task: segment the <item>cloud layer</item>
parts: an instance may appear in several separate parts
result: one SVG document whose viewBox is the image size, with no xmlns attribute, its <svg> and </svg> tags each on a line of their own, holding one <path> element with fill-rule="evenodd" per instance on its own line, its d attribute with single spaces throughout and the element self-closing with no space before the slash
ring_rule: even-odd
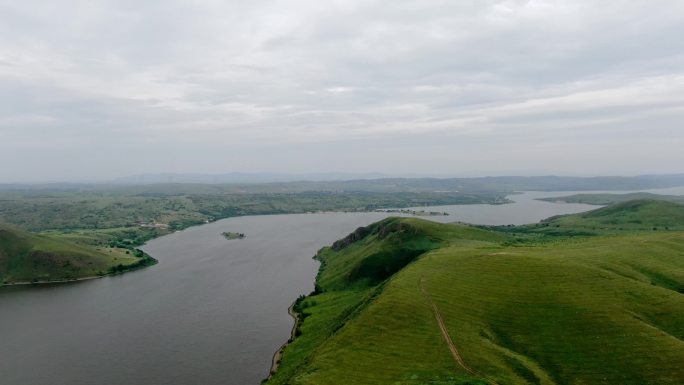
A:
<svg viewBox="0 0 684 385">
<path fill-rule="evenodd" d="M 0 2 L 0 172 L 0 181 L 75 179 L 97 179 L 142 172 L 319 171 L 370 171 L 460 175 L 541 172 L 582 174 L 684 172 L 684 45 L 684 3 L 678 0 L 539 1 L 534 0 L 406 1 L 213 1 L 59 1 Z"/>
</svg>

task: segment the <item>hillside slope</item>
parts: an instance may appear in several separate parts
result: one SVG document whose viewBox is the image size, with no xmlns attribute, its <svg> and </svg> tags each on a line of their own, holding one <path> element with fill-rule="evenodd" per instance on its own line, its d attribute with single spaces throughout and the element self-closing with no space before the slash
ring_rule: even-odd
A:
<svg viewBox="0 0 684 385">
<path fill-rule="evenodd" d="M 583 194 L 576 194 L 568 196 L 545 198 L 541 198 L 541 201 L 571 203 L 580 203 L 596 205 L 609 205 L 624 202 L 638 200 L 663 200 L 682 204 L 684 201 L 684 196 L 674 195 L 666 195 L 643 192 L 637 192 L 635 193 L 627 193 L 623 194 L 605 193 Z"/>
<path fill-rule="evenodd" d="M 155 260 L 137 251 L 113 248 L 96 248 L 72 243 L 57 236 L 39 235 L 23 231 L 0 224 L 0 284 L 69 280 L 103 275 L 120 272 L 147 265 L 153 264 Z"/>
<path fill-rule="evenodd" d="M 318 293 L 298 301 L 296 308 L 302 316 L 297 337 L 285 350 L 281 365 L 268 384 L 659 384 L 679 384 L 684 376 L 684 279 L 684 231 L 633 231 L 588 237 L 534 237 L 522 242 L 511 235 L 459 225 L 443 225 L 415 219 L 392 219 L 374 224 L 341 242 L 345 246 L 325 249 L 318 255 L 323 264 L 318 279 Z M 656 219 L 676 227 L 684 225 L 676 211 L 653 218 L 664 206 L 638 202 L 585 215 L 588 221 L 621 218 L 646 222 Z M 389 258 L 411 255 L 409 263 L 383 280 L 358 280 L 355 270 L 379 253 Z"/>
<path fill-rule="evenodd" d="M 584 213 L 570 215 L 551 218 L 542 222 L 545 226 L 561 228 L 569 228 L 583 230 L 656 230 L 660 229 L 679 230 L 684 230 L 684 205 L 673 202 L 658 200 L 635 200 L 619 203 Z"/>
</svg>

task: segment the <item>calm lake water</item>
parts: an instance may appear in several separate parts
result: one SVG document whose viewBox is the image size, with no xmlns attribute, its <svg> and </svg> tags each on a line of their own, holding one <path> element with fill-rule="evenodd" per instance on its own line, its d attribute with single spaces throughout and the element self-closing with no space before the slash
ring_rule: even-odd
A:
<svg viewBox="0 0 684 385">
<path fill-rule="evenodd" d="M 295 298 L 312 290 L 318 264 L 311 258 L 318 249 L 344 236 L 355 229 L 386 217 L 384 213 L 324 213 L 316 214 L 260 216 L 232 218 L 193 228 L 151 241 L 142 248 L 161 262 L 156 266 L 118 276 L 76 283 L 9 287 L 0 288 L 0 384 L 5 385 L 132 385 L 185 385 L 189 384 L 256 385 L 267 375 L 273 353 L 288 337 L 293 322 L 285 310 Z M 426 218 L 443 222 L 459 221 L 482 224 L 516 224 L 536 222 L 549 216 L 590 210 L 596 206 L 539 202 L 536 198 L 566 194 L 533 192 L 510 196 L 517 203 L 497 206 L 484 205 L 429 207 L 434 211 L 447 211 L 451 216 Z M 241 240 L 226 240 L 220 234 L 224 231 L 244 232 L 248 237 Z M 684 194 L 683 188 L 656 191 L 672 194 Z"/>
</svg>

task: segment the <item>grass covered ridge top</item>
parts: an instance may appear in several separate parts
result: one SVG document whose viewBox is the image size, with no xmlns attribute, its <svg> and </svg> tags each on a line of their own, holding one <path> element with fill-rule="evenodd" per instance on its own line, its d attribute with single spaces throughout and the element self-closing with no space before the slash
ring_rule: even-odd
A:
<svg viewBox="0 0 684 385">
<path fill-rule="evenodd" d="M 354 232 L 318 254 L 321 264 L 315 293 L 299 301 L 300 334 L 285 350 L 279 368 L 268 384 L 662 384 L 679 384 L 684 375 L 684 249 L 684 218 L 679 215 L 684 207 L 667 202 L 636 201 L 589 213 L 561 217 L 563 227 L 593 228 L 591 235 L 577 236 L 544 232 L 545 227 L 522 227 L 501 231 L 461 225 L 444 225 L 417 219 L 390 218 Z M 653 232 L 649 221 L 657 220 L 669 226 Z M 649 223 L 648 230 L 627 224 L 640 219 Z"/>
</svg>

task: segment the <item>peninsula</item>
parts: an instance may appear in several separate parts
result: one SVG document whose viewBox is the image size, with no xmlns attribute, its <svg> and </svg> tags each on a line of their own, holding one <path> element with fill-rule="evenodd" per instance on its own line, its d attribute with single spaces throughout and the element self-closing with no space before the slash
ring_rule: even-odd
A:
<svg viewBox="0 0 684 385">
<path fill-rule="evenodd" d="M 351 385 L 400 384 L 557 384 L 574 383 L 597 384 L 679 384 L 684 375 L 684 322 L 684 258 L 684 206 L 665 201 L 641 200 L 619 203 L 587 213 L 557 217 L 533 225 L 489 227 L 436 223 L 416 218 L 390 218 L 359 229 L 315 255 L 321 263 L 313 294 L 297 300 L 297 337 L 283 349 L 279 365 L 266 384 L 310 385 L 343 383 Z"/>
</svg>

